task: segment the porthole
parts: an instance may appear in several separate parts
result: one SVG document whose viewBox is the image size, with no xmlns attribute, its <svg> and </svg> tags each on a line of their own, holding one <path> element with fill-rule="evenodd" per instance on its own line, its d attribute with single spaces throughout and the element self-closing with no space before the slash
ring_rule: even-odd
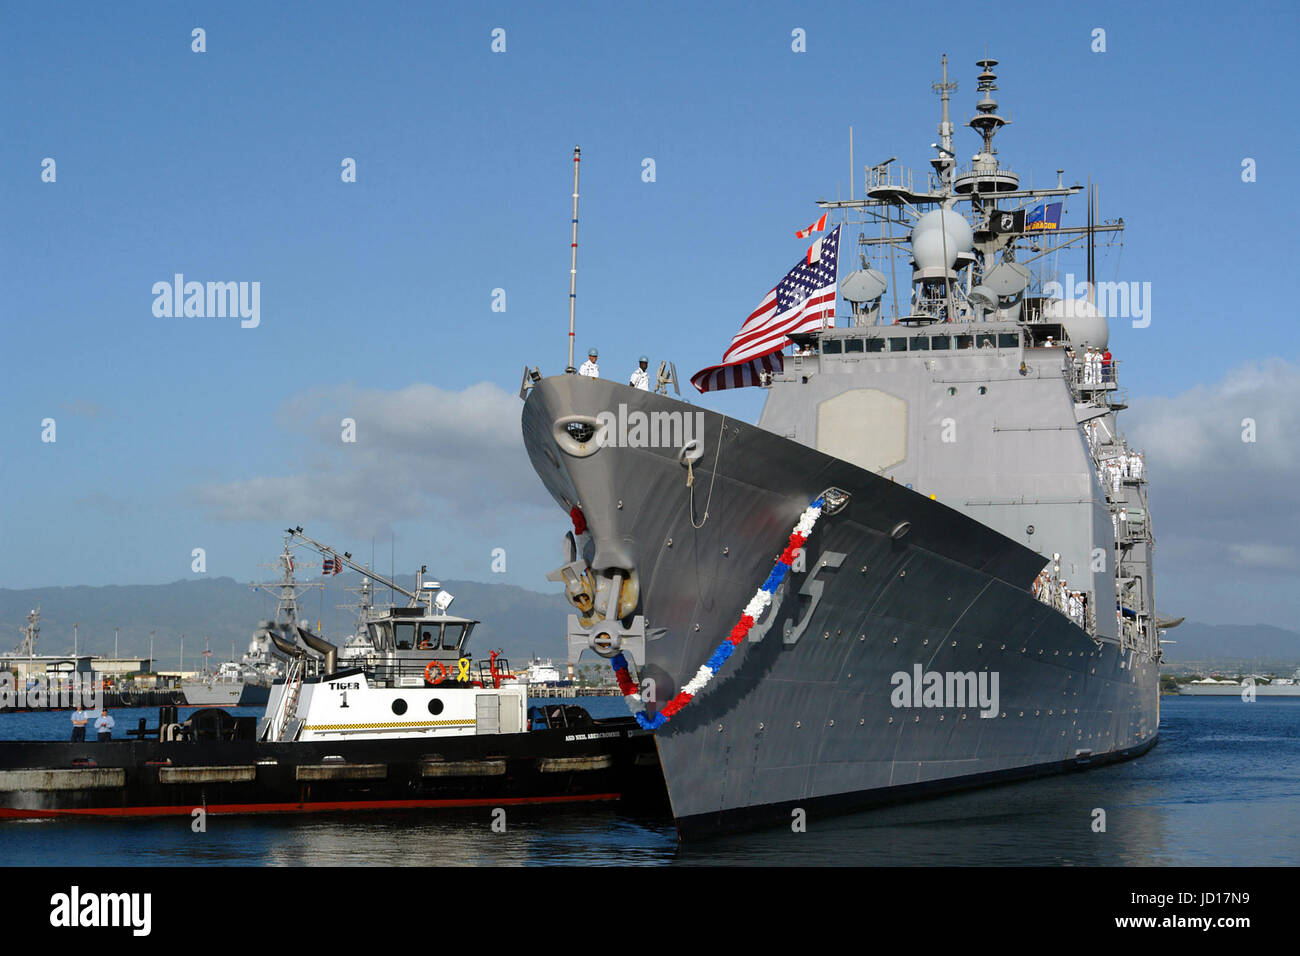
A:
<svg viewBox="0 0 1300 956">
<path fill-rule="evenodd" d="M 981 385 L 977 388 L 977 392 L 979 395 L 983 395 L 987 394 L 987 387 Z"/>
<path fill-rule="evenodd" d="M 391 706 L 392 712 L 396 715 L 401 715 L 405 714 L 408 708 L 407 702 L 404 699 L 398 698 L 393 701 Z"/>
<path fill-rule="evenodd" d="M 948 396 L 954 396 L 958 393 L 956 387 L 950 386 L 947 390 Z"/>
<path fill-rule="evenodd" d="M 444 709 L 444 704 L 439 698 L 432 698 L 428 704 L 428 710 L 430 714 L 436 716 L 442 713 Z"/>
</svg>

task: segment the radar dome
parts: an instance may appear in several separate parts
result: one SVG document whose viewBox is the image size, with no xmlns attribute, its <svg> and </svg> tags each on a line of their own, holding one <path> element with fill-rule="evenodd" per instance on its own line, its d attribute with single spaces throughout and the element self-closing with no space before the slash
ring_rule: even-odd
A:
<svg viewBox="0 0 1300 956">
<path fill-rule="evenodd" d="M 957 259 L 959 251 L 951 235 L 946 235 L 942 229 L 934 228 L 918 234 L 914 234 L 912 241 L 912 254 L 916 267 L 921 270 L 938 269 L 952 269 Z"/>
<path fill-rule="evenodd" d="M 1067 298 L 1050 300 L 1043 309 L 1043 315 L 1046 320 L 1061 323 L 1070 342 L 1076 347 L 1106 349 L 1108 341 L 1108 322 L 1106 317 L 1091 303 L 1085 299 Z"/>
<path fill-rule="evenodd" d="M 912 240 L 914 244 L 920 236 L 930 231 L 942 228 L 947 232 L 947 244 L 951 250 L 954 246 L 957 253 L 970 252 L 973 248 L 973 235 L 971 227 L 963 216 L 952 210 L 933 210 L 920 217 L 912 227 Z"/>
</svg>

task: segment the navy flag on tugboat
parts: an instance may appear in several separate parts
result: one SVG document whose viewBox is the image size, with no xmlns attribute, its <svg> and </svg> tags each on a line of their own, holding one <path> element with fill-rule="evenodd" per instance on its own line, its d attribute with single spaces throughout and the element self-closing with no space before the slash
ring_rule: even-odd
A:
<svg viewBox="0 0 1300 956">
<path fill-rule="evenodd" d="M 837 294 L 840 225 L 814 243 L 806 254 L 775 287 L 766 294 L 758 306 L 748 317 L 724 354 L 722 363 L 699 371 L 691 377 L 692 384 L 701 392 L 761 384 L 761 373 L 780 373 L 783 369 L 781 350 L 788 344 L 790 335 L 833 327 Z"/>
</svg>

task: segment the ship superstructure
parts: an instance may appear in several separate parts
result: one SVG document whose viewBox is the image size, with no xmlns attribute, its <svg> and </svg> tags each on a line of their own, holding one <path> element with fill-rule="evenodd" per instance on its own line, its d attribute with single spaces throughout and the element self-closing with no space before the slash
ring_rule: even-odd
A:
<svg viewBox="0 0 1300 956">
<path fill-rule="evenodd" d="M 865 198 L 819 204 L 842 221 L 832 236 L 856 231 L 861 268 L 835 280 L 851 314 L 840 328 L 823 308 L 780 343 L 788 352 L 753 355 L 696 374 L 697 388 L 758 384 L 769 392 L 757 427 L 657 395 L 578 375 L 526 378 L 523 434 L 534 468 L 574 525 L 566 537 L 566 563 L 555 572 L 575 609 L 568 625 L 571 657 L 588 648 L 631 669 L 626 688 L 655 736 L 679 828 L 685 834 L 788 819 L 791 809 L 834 810 L 1097 763 L 1144 752 L 1157 738 L 1160 645 L 1155 621 L 1145 462 L 1127 445 L 1115 419 L 1126 403 L 1094 279 L 1097 237 L 1119 235 L 1124 222 L 1096 222 L 1094 193 L 1078 185 L 1029 188 L 999 159 L 995 60 L 983 59 L 972 127 L 982 144 L 967 167 L 955 159 L 946 67 L 938 85 L 943 110 L 931 173 L 917 178 L 888 162 L 865 169 Z M 777 317 L 798 312 L 799 281 L 825 281 L 794 270 L 769 296 Z M 1073 250 L 1086 252 L 1086 284 L 1041 268 Z M 1083 193 L 1087 224 L 1063 224 L 1064 205 Z M 732 345 L 755 337 L 760 305 Z"/>
<path fill-rule="evenodd" d="M 290 536 L 286 536 L 282 551 L 271 567 L 279 571 L 279 580 L 250 583 L 252 590 L 272 593 L 277 597 L 273 618 L 265 622 L 251 635 L 248 647 L 240 659 L 222 662 L 214 672 L 207 667 L 212 654 L 205 644 L 205 669 L 199 676 L 180 682 L 185 704 L 195 706 L 261 706 L 267 703 L 273 681 L 284 673 L 284 662 L 276 655 L 267 634 L 267 628 L 281 628 L 292 634 L 301 623 L 300 599 L 304 593 L 324 587 L 322 583 L 298 582 L 296 575 L 300 565 L 290 546 Z"/>
</svg>

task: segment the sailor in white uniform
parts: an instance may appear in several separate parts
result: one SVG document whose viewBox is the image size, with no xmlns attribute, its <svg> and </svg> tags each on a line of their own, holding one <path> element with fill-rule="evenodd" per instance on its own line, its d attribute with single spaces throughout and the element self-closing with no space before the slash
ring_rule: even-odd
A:
<svg viewBox="0 0 1300 956">
<path fill-rule="evenodd" d="M 629 382 L 629 386 L 642 390 L 650 390 L 648 371 L 648 360 L 647 356 L 643 355 L 639 358 L 639 367 L 632 372 Z"/>
<path fill-rule="evenodd" d="M 597 362 L 598 353 L 595 347 L 589 349 L 588 354 L 589 358 L 579 369 L 579 374 L 585 376 L 596 378 L 600 378 Z"/>
</svg>

